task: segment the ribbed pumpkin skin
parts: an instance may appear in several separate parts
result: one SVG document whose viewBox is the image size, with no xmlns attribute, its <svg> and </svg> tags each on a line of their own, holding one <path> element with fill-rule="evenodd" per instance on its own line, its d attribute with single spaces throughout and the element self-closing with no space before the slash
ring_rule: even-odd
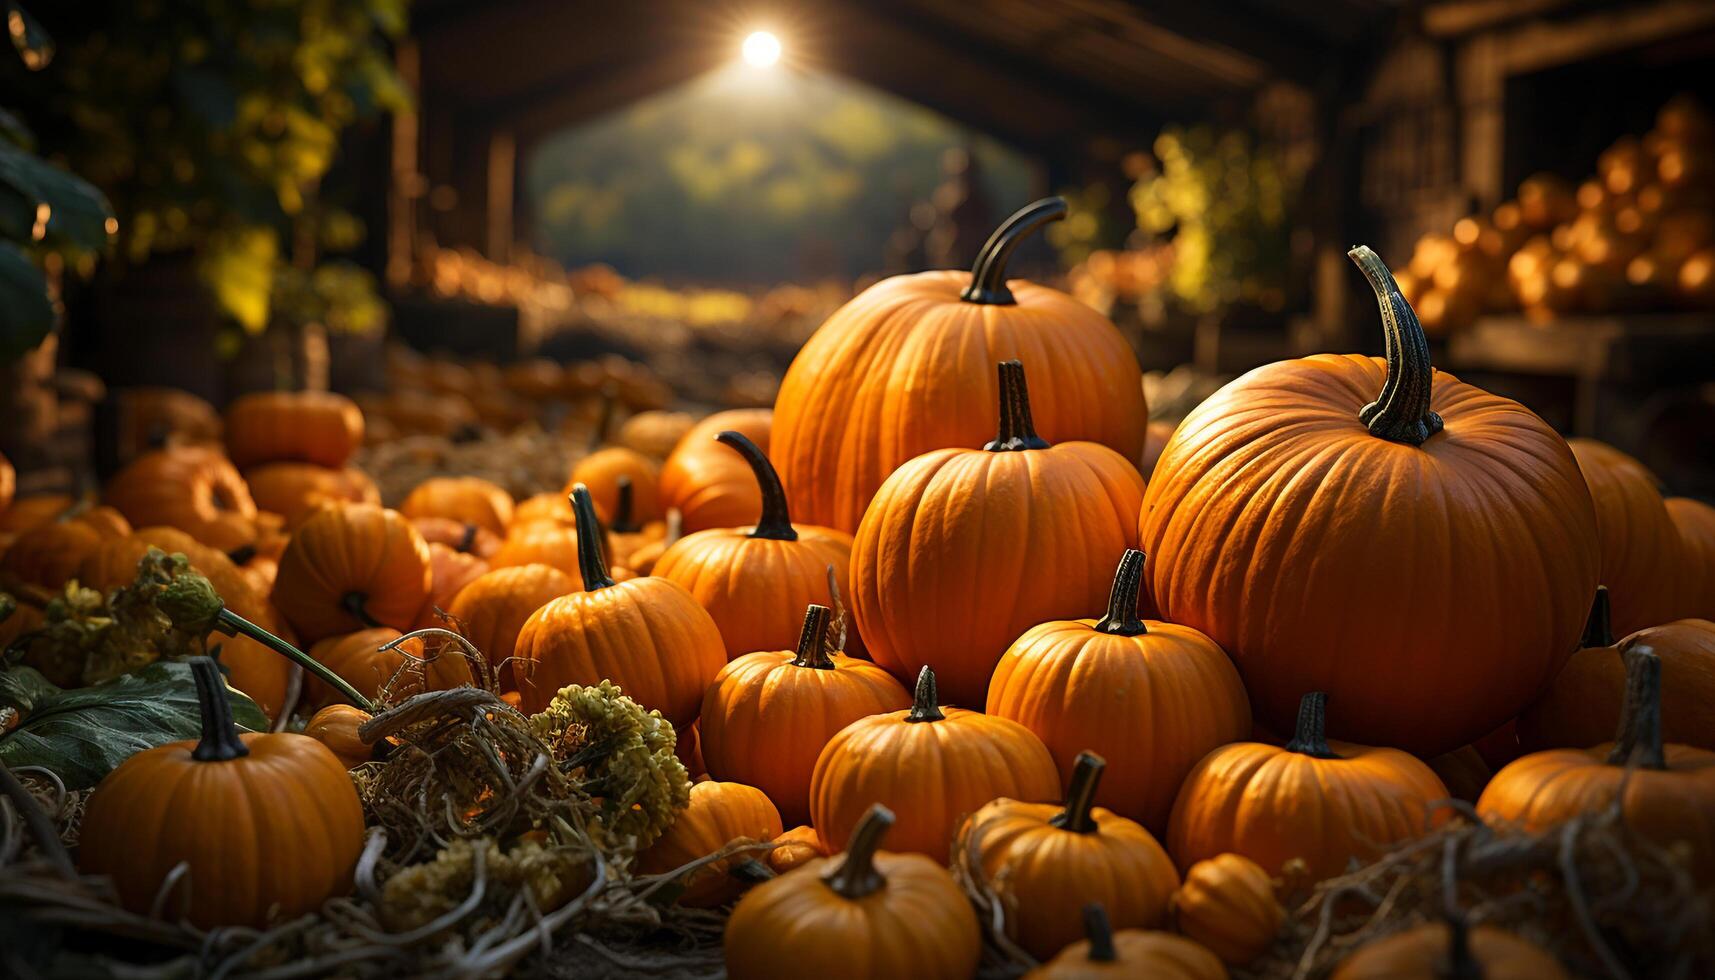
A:
<svg viewBox="0 0 1715 980">
<path fill-rule="evenodd" d="M 636 858 L 638 871 L 645 874 L 662 874 L 720 850 L 739 838 L 768 842 L 782 834 L 782 819 L 771 801 L 760 789 L 734 782 L 705 781 L 691 786 L 689 807 L 679 813 L 667 831 Z M 742 884 L 727 873 L 729 869 L 747 858 L 741 855 L 705 866 L 687 877 L 679 903 L 690 907 L 711 908 L 727 903 L 742 891 Z"/>
<path fill-rule="evenodd" d="M 239 466 L 278 461 L 299 461 L 340 468 L 363 443 L 364 419 L 356 404 L 344 396 L 329 392 L 304 391 L 300 392 L 264 392 L 247 395 L 233 401 L 225 413 L 225 438 L 229 455 Z"/>
<path fill-rule="evenodd" d="M 1083 906 L 1100 901 L 1115 928 L 1153 928 L 1162 924 L 1180 878 L 1170 858 L 1153 836 L 1139 824 L 1098 806 L 1090 811 L 1098 829 L 1088 833 L 1072 832 L 1048 823 L 1064 811 L 1061 805 L 997 799 L 969 816 L 954 846 L 972 855 L 1007 910 L 1008 935 L 1033 956 L 1044 961 L 1084 935 Z"/>
<path fill-rule="evenodd" d="M 629 477 L 633 489 L 632 516 L 636 523 L 641 524 L 660 519 L 665 514 L 659 498 L 660 465 L 652 459 L 632 449 L 610 446 L 585 455 L 572 469 L 566 492 L 576 483 L 584 483 L 589 489 L 598 511 L 610 523 L 618 508 L 618 477 Z"/>
<path fill-rule="evenodd" d="M 397 639 L 403 634 L 391 628 L 375 628 L 326 638 L 312 645 L 308 651 L 312 657 L 332 670 L 361 693 L 373 700 L 390 681 L 392 698 L 397 701 L 426 690 L 444 690 L 471 684 L 472 678 L 468 662 L 456 648 L 449 648 L 427 663 L 412 666 L 401 672 L 399 668 L 406 663 L 406 654 L 421 659 L 426 654 L 421 640 L 411 640 L 395 650 L 380 651 L 381 645 Z M 340 701 L 340 695 L 327 685 L 312 676 L 305 676 L 305 697 L 315 706 L 324 707 Z"/>
<path fill-rule="evenodd" d="M 530 522 L 514 524 L 495 553 L 488 560 L 491 568 L 515 567 L 534 564 L 546 565 L 556 569 L 573 580 L 575 589 L 585 588 L 579 565 L 577 532 L 574 526 L 544 520 L 535 520 Z"/>
<path fill-rule="evenodd" d="M 197 762 L 190 757 L 197 741 L 175 742 L 136 754 L 107 776 L 88 799 L 78 863 L 84 873 L 112 875 L 125 908 L 146 915 L 164 878 L 180 860 L 190 860 L 188 920 L 204 929 L 222 925 L 267 926 L 272 905 L 282 921 L 316 910 L 326 898 L 349 891 L 364 835 L 363 809 L 345 768 L 331 751 L 314 739 L 294 734 L 243 734 L 240 738 L 251 754 L 225 762 Z M 281 847 L 290 847 L 290 860 L 282 860 Z"/>
<path fill-rule="evenodd" d="M 1341 962 L 1332 974 L 1332 980 L 1442 980 L 1450 938 L 1447 925 L 1432 923 L 1374 941 L 1361 947 Z M 1485 980 L 1561 980 L 1570 976 L 1553 956 L 1539 947 L 1515 935 L 1491 926 L 1479 926 L 1469 930 L 1470 951 Z"/>
<path fill-rule="evenodd" d="M 1067 781 L 1080 751 L 1093 751 L 1105 758 L 1108 768 L 1095 801 L 1162 834 L 1168 815 L 1186 773 L 1213 748 L 1248 738 L 1252 728 L 1249 704 L 1235 667 L 1220 648 L 1197 630 L 1145 619 L 1147 633 L 1128 637 L 1098 632 L 1095 619 L 1049 622 L 1027 631 L 1002 656 L 989 683 L 986 712 L 1019 722 L 1042 738 Z"/>
<path fill-rule="evenodd" d="M 340 606 L 346 594 L 364 595 L 367 614 L 382 625 L 408 630 L 415 620 L 432 585 L 428 545 L 399 512 L 368 505 L 327 506 L 310 517 L 295 531 L 281 559 L 272 596 L 274 604 L 307 642 L 360 629 L 366 625 Z"/>
<path fill-rule="evenodd" d="M 496 671 L 504 689 L 515 689 L 515 681 L 510 663 L 520 631 L 531 614 L 551 600 L 578 590 L 578 583 L 561 571 L 546 565 L 530 564 L 491 570 L 468 584 L 452 600 L 446 611 L 457 621 L 460 632 L 480 650 Z"/>
<path fill-rule="evenodd" d="M 1661 658 L 1663 679 L 1661 695 L 1663 740 L 1715 751 L 1715 621 L 1688 619 L 1636 632 L 1615 646 L 1584 648 L 1575 653 L 1542 696 L 1519 717 L 1517 729 L 1521 747 L 1527 752 L 1553 748 L 1584 749 L 1613 739 L 1621 715 L 1626 669 L 1621 650 L 1628 646 L 1647 646 Z"/>
<path fill-rule="evenodd" d="M 1135 518 L 1145 485 L 1133 466 L 1105 446 L 1078 442 L 1025 451 L 941 450 L 925 454 L 900 467 L 880 488 L 853 541 L 850 607 L 871 658 L 901 678 L 912 677 L 923 664 L 934 667 L 947 703 L 982 706 L 997 662 L 1014 640 L 1036 624 L 1084 615 L 1104 607 L 1112 576 L 1112 557 L 1135 545 Z"/>
<path fill-rule="evenodd" d="M 1257 368 L 1217 392 L 1181 423 L 1158 463 L 1142 511 L 1139 547 L 1148 554 L 1149 592 L 1164 619 L 1198 629 L 1224 648 L 1237 663 L 1259 722 L 1278 730 L 1289 729 L 1299 695 L 1310 689 L 1330 694 L 1330 731 L 1347 738 L 1434 755 L 1471 742 L 1517 714 L 1554 675 L 1576 644 L 1598 576 L 1595 510 L 1565 441 L 1526 408 L 1438 373 L 1430 400 L 1446 427 L 1418 447 L 1370 436 L 1357 414 L 1384 386 L 1385 362 L 1367 357 L 1321 355 Z"/>
<path fill-rule="evenodd" d="M 334 469 L 307 463 L 278 462 L 259 465 L 246 470 L 243 475 L 258 509 L 281 515 L 288 526 L 295 526 L 323 501 L 381 504 L 379 492 L 372 480 L 362 471 L 352 467 Z"/>
<path fill-rule="evenodd" d="M 1595 503 L 1601 553 L 1601 584 L 1607 586 L 1611 597 L 1613 628 L 1618 636 L 1674 620 L 1680 590 L 1680 534 L 1662 499 L 1657 478 L 1639 461 L 1613 447 L 1594 440 L 1577 438 L 1568 441 Z"/>
<path fill-rule="evenodd" d="M 708 529 L 754 525 L 760 517 L 762 501 L 753 473 L 743 459 L 714 439 L 723 430 L 734 430 L 746 436 L 766 452 L 771 446 L 772 411 L 765 409 L 740 409 L 716 413 L 695 424 L 681 439 L 662 467 L 659 485 L 659 501 L 662 509 L 679 508 L 685 533 Z"/>
<path fill-rule="evenodd" d="M 794 651 L 745 653 L 722 668 L 704 698 L 698 727 L 703 757 L 712 777 L 754 785 L 768 794 L 789 826 L 808 822 L 811 777 L 822 749 L 842 729 L 861 718 L 908 708 L 912 697 L 889 673 L 874 664 L 841 655 L 832 655 L 833 669 L 794 666 Z"/>
<path fill-rule="evenodd" d="M 483 528 L 439 517 L 421 517 L 410 520 L 412 524 L 429 544 L 442 544 L 483 559 L 487 561 L 501 548 L 502 537 Z"/>
<path fill-rule="evenodd" d="M 447 625 L 440 614 L 463 588 L 491 570 L 487 563 L 474 555 L 464 553 L 445 545 L 429 544 L 431 583 L 430 590 L 414 623 L 414 628 L 443 627 Z"/>
<path fill-rule="evenodd" d="M 887 840 L 892 849 L 919 853 L 946 863 L 956 831 L 967 816 L 998 796 L 1033 801 L 1056 799 L 1061 782 L 1052 757 L 1033 734 L 1012 721 L 947 707 L 943 721 L 907 722 L 907 709 L 860 719 L 835 734 L 821 752 L 811 778 L 810 799 L 812 822 L 824 840 L 847 840 L 872 803 L 881 803 L 900 815 Z"/>
<path fill-rule="evenodd" d="M 627 581 L 591 592 L 574 592 L 551 601 L 534 612 L 520 629 L 512 665 L 525 713 L 540 713 L 561 688 L 571 684 L 592 685 L 608 678 L 644 707 L 658 710 L 680 730 L 695 721 L 705 692 L 727 659 L 715 622 L 680 585 L 654 577 Z"/>
<path fill-rule="evenodd" d="M 1670 497 L 1665 500 L 1665 506 L 1680 536 L 1680 561 L 1678 577 L 1678 598 L 1674 618 L 1698 618 L 1715 621 L 1715 508 L 1698 500 L 1681 497 Z"/>
<path fill-rule="evenodd" d="M 424 481 L 412 490 L 400 507 L 401 513 L 410 518 L 429 517 L 447 518 L 463 524 L 472 524 L 496 534 L 505 534 L 513 518 L 514 503 L 510 495 L 502 488 L 489 481 L 474 477 L 435 477 Z"/>
<path fill-rule="evenodd" d="M 1269 948 L 1285 919 L 1285 911 L 1276 898 L 1269 874 L 1256 863 L 1240 855 L 1228 853 L 1198 862 L 1189 868 L 1172 904 L 1176 929 L 1209 950 L 1230 966 L 1249 964 Z"/>
<path fill-rule="evenodd" d="M 1026 974 L 1027 980 L 1136 980 L 1143 977 L 1152 980 L 1227 980 L 1228 973 L 1214 954 L 1188 939 L 1159 931 L 1124 930 L 1113 935 L 1116 959 L 1111 962 L 1090 961 L 1088 940 L 1081 940 L 1067 947 L 1051 960 Z"/>
<path fill-rule="evenodd" d="M 306 724 L 303 734 L 323 744 L 349 769 L 370 761 L 373 755 L 373 746 L 364 743 L 357 733 L 358 728 L 373 717 L 367 712 L 347 704 L 332 704 L 317 711 Z"/>
<path fill-rule="evenodd" d="M 120 511 L 134 527 L 166 525 L 184 530 L 200 541 L 227 552 L 255 541 L 257 509 L 247 486 L 232 464 L 216 451 L 198 447 L 172 447 L 140 456 L 115 475 L 104 488 L 104 502 Z"/>
<path fill-rule="evenodd" d="M 777 431 L 771 449 L 797 518 L 806 522 L 854 532 L 874 495 L 895 468 L 918 455 L 949 447 L 978 448 L 994 436 L 997 389 L 993 364 L 1017 357 L 1031 372 L 1034 415 L 1040 432 L 1049 442 L 1084 440 L 1105 444 L 1131 462 L 1141 458 L 1147 414 L 1136 355 L 1108 319 L 1061 292 L 1019 280 L 1009 283 L 1017 305 L 999 306 L 963 302 L 958 295 L 971 281 L 970 273 L 940 271 L 894 277 L 875 284 L 834 313 L 801 349 L 784 377 L 775 405 Z"/>
<path fill-rule="evenodd" d="M 75 520 L 55 520 L 40 525 L 20 534 L 0 559 L 0 587 L 12 582 L 58 591 L 75 575 L 81 563 L 103 545 L 103 536 L 94 526 Z"/>
<path fill-rule="evenodd" d="M 849 573 L 852 540 L 844 533 L 794 522 L 799 540 L 789 541 L 749 537 L 749 528 L 711 529 L 690 534 L 670 546 L 654 564 L 651 574 L 683 585 L 715 619 L 729 655 L 791 648 L 796 641 L 804 609 L 808 604 L 832 605 L 826 568 L 832 564 L 843 597 L 850 594 Z M 848 633 L 848 649 L 859 654 L 864 648 Z"/>
</svg>

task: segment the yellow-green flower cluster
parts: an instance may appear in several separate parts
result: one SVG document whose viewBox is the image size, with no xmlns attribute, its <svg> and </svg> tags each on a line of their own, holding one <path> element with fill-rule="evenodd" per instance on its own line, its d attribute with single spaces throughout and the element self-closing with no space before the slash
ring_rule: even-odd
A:
<svg viewBox="0 0 1715 980">
<path fill-rule="evenodd" d="M 503 916 L 521 890 L 527 888 L 538 910 L 545 914 L 564 905 L 590 885 L 591 866 L 587 855 L 566 847 L 545 846 L 537 841 L 520 841 L 503 853 L 492 837 L 475 840 L 458 839 L 437 853 L 432 860 L 404 868 L 384 883 L 379 910 L 384 925 L 397 932 L 420 928 L 457 907 L 468 898 L 475 881 L 474 853 L 479 846 L 484 850 L 484 897 L 479 911 L 457 924 L 461 931 L 482 931 Z"/>
</svg>

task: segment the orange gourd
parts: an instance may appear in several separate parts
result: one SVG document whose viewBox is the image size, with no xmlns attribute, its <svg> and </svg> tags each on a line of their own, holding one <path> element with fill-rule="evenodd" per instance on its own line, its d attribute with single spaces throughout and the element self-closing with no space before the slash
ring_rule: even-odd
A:
<svg viewBox="0 0 1715 980">
<path fill-rule="evenodd" d="M 248 394 L 233 401 L 225 413 L 225 439 L 229 455 L 241 467 L 275 461 L 301 461 L 328 467 L 342 467 L 363 443 L 364 429 L 362 413 L 350 398 L 330 392 L 306 391 L 299 392 L 279 391 Z"/>
<path fill-rule="evenodd" d="M 1613 447 L 1594 440 L 1577 438 L 1568 441 L 1595 503 L 1601 553 L 1601 583 L 1611 591 L 1613 625 L 1620 636 L 1672 620 L 1678 603 L 1680 534 L 1663 501 L 1657 478 L 1639 461 Z"/>
<path fill-rule="evenodd" d="M 353 467 L 335 469 L 307 463 L 291 462 L 274 462 L 251 467 L 242 474 L 258 509 L 281 515 L 287 526 L 296 526 L 322 502 L 343 502 L 380 504 L 379 491 L 366 473 Z"/>
<path fill-rule="evenodd" d="M 130 527 L 110 508 L 101 507 L 79 513 L 72 511 L 21 533 L 0 559 L 0 584 L 13 583 L 40 587 L 57 592 L 76 575 L 81 564 L 107 541 L 121 539 L 130 533 Z"/>
<path fill-rule="evenodd" d="M 1218 958 L 1211 952 L 1189 939 L 1160 931 L 1126 930 L 1114 934 L 1108 922 L 1105 909 L 1097 902 L 1084 907 L 1085 938 L 1068 946 L 1052 959 L 1024 975 L 1027 980 L 1087 980 L 1145 978 L 1152 980 L 1226 980 L 1227 972 Z"/>
<path fill-rule="evenodd" d="M 630 448 L 611 446 L 594 450 L 582 458 L 573 468 L 565 492 L 569 493 L 571 486 L 581 482 L 589 487 L 599 514 L 617 521 L 619 512 L 619 480 L 627 480 L 632 488 L 631 515 L 636 522 L 644 523 L 662 518 L 663 512 L 659 498 L 660 465 L 654 460 Z"/>
<path fill-rule="evenodd" d="M 799 825 L 783 832 L 774 839 L 775 849 L 768 853 L 767 862 L 769 868 L 777 874 L 783 874 L 826 855 L 826 851 L 819 835 L 814 828 L 807 825 Z"/>
<path fill-rule="evenodd" d="M 688 413 L 657 410 L 650 410 L 633 415 L 621 424 L 615 436 L 615 442 L 657 460 L 664 460 L 687 432 L 695 425 L 695 420 Z"/>
<path fill-rule="evenodd" d="M 764 409 L 741 409 L 717 413 L 700 421 L 685 434 L 664 463 L 659 482 L 660 504 L 664 511 L 676 508 L 681 514 L 683 531 L 687 533 L 706 529 L 752 525 L 760 519 L 763 502 L 754 475 L 745 461 L 714 441 L 715 434 L 729 429 L 740 433 L 766 451 L 769 445 L 773 413 Z"/>
<path fill-rule="evenodd" d="M 1171 901 L 1176 930 L 1214 953 L 1229 966 L 1241 966 L 1251 963 L 1271 946 L 1285 919 L 1285 910 L 1277 900 L 1269 874 L 1251 860 L 1238 854 L 1226 853 L 1196 863 L 1187 870 L 1183 883 Z"/>
<path fill-rule="evenodd" d="M 407 518 L 440 517 L 476 526 L 496 534 L 505 534 L 513 519 L 514 503 L 511 496 L 502 488 L 489 481 L 474 477 L 433 477 L 417 485 L 407 496 L 399 509 Z"/>
<path fill-rule="evenodd" d="M 439 544 L 429 544 L 431 584 L 427 597 L 414 622 L 416 629 L 446 625 L 442 615 L 455 596 L 465 587 L 489 571 L 489 566 L 482 559 Z"/>
<path fill-rule="evenodd" d="M 1492 925 L 1470 929 L 1460 916 L 1449 924 L 1431 923 L 1364 944 L 1340 962 L 1331 975 L 1331 980 L 1441 980 L 1452 977 L 1475 977 L 1484 980 L 1567 980 L 1571 976 L 1551 953 L 1522 938 Z"/>
<path fill-rule="evenodd" d="M 581 535 L 576 526 L 543 520 L 515 523 L 489 560 L 490 568 L 513 567 L 532 564 L 543 564 L 557 569 L 574 580 L 577 589 L 585 588 L 579 560 Z M 605 536 L 597 524 L 590 532 L 599 541 Z"/>
<path fill-rule="evenodd" d="M 227 552 L 255 542 L 257 508 L 244 481 L 232 464 L 217 452 L 203 447 L 181 446 L 148 453 L 131 462 L 107 483 L 103 501 L 121 512 L 134 527 L 169 525 L 187 532 L 200 541 Z"/>
<path fill-rule="evenodd" d="M 1679 534 L 1679 548 L 1678 598 L 1674 613 L 1675 618 L 1697 618 L 1715 621 L 1715 508 L 1699 500 L 1682 497 L 1669 497 L 1664 504 Z"/>
<path fill-rule="evenodd" d="M 342 504 L 326 506 L 311 516 L 294 533 L 281 559 L 272 595 L 273 604 L 306 641 L 383 625 L 408 630 L 415 620 L 432 585 L 428 546 L 410 523 L 398 512 L 371 505 Z"/>
<path fill-rule="evenodd" d="M 315 713 L 306 724 L 303 734 L 321 743 L 329 749 L 348 770 L 371 760 L 374 754 L 374 747 L 362 741 L 357 730 L 372 717 L 369 713 L 353 706 L 341 703 L 328 705 Z"/>
<path fill-rule="evenodd" d="M 663 874 L 715 853 L 738 840 L 771 841 L 782 833 L 781 817 L 769 799 L 760 789 L 734 782 L 705 781 L 691 786 L 689 806 L 678 813 L 671 827 L 647 849 L 638 854 L 636 868 L 643 874 Z M 679 904 L 697 908 L 714 908 L 733 900 L 743 890 L 745 881 L 731 872 L 747 859 L 741 854 L 699 867 L 683 879 L 684 890 L 678 898 Z"/>
<path fill-rule="evenodd" d="M 418 517 L 410 521 L 428 544 L 441 544 L 463 553 L 469 554 L 487 561 L 499 551 L 503 540 L 501 536 L 475 524 L 464 523 L 441 517 Z"/>
<path fill-rule="evenodd" d="M 510 665 L 520 631 L 531 615 L 550 601 L 578 590 L 578 583 L 557 569 L 545 565 L 532 564 L 493 569 L 473 580 L 455 595 L 446 610 L 459 632 L 481 651 L 495 670 L 503 689 L 515 690 L 515 679 Z"/>
<path fill-rule="evenodd" d="M 331 636 L 314 643 L 308 651 L 311 657 L 331 670 L 372 702 L 384 688 L 390 692 L 389 702 L 397 702 L 426 690 L 444 690 L 472 684 L 472 668 L 455 645 L 427 658 L 421 639 L 411 639 L 390 649 L 383 649 L 403 636 L 398 630 L 383 627 L 359 630 L 349 634 Z M 311 705 L 321 708 L 343 700 L 341 694 L 314 677 L 305 677 L 305 696 Z"/>
</svg>

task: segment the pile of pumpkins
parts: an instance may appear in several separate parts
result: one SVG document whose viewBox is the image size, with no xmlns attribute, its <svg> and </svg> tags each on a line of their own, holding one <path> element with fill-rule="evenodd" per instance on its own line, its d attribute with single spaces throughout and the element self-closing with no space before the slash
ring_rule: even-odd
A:
<svg viewBox="0 0 1715 980">
<path fill-rule="evenodd" d="M 1533 321 L 1546 322 L 1569 315 L 1662 310 L 1715 310 L 1715 121 L 1695 100 L 1679 95 L 1659 111 L 1656 126 L 1641 138 L 1624 136 L 1598 157 L 1596 174 L 1576 187 L 1552 174 L 1537 174 L 1522 181 L 1515 199 L 1499 205 L 1492 213 L 1461 218 L 1449 234 L 1428 234 L 1419 239 L 1398 284 L 1431 335 L 1460 331 L 1481 314 L 1521 311 Z"/>
<path fill-rule="evenodd" d="M 1702 885 L 1715 875 L 1715 507 L 1662 495 L 1643 466 L 1606 445 L 1566 442 L 1527 408 L 1433 370 L 1424 331 L 1388 269 L 1365 247 L 1351 254 L 1379 299 L 1387 356 L 1320 355 L 1258 367 L 1208 398 L 1168 438 L 1147 484 L 1139 471 L 1148 420 L 1136 360 L 1113 324 L 1065 294 L 1004 274 L 1016 243 L 1065 209 L 1053 198 L 1018 212 L 992 236 L 972 272 L 931 272 L 882 280 L 833 315 L 795 358 L 774 409 L 720 413 L 688 426 L 660 417 L 659 454 L 612 444 L 577 461 L 564 492 L 517 501 L 480 479 L 431 478 L 391 511 L 364 499 L 276 500 L 288 535 L 270 589 L 248 595 L 362 696 L 472 683 L 469 664 L 401 652 L 401 632 L 432 623 L 459 629 L 499 668 L 494 684 L 525 713 L 541 710 L 562 686 L 610 680 L 676 726 L 680 757 L 699 780 L 673 828 L 635 860 L 637 872 L 663 873 L 739 840 L 773 841 L 772 879 L 747 891 L 739 856 L 703 866 L 683 882 L 682 904 L 734 907 L 726 928 L 730 976 L 972 977 L 983 934 L 969 894 L 989 897 L 1004 941 L 1043 964 L 1036 976 L 1216 977 L 1267 952 L 1284 920 L 1275 880 L 1290 863 L 1302 883 L 1330 878 L 1453 817 L 1438 801 L 1462 797 L 1486 819 L 1536 832 L 1621 800 L 1632 829 L 1680 852 Z M 1452 950 L 1480 965 L 1517 960 L 1535 977 L 1564 975 L 1552 956 L 1515 935 L 1451 917 L 1355 950 L 1336 977 L 1425 975 Z M 334 476 L 351 430 L 308 425 L 320 396 L 281 396 L 283 445 L 228 447 L 247 467 L 292 458 Z M 368 758 L 353 731 L 364 715 L 317 688 L 310 734 L 350 766 Z M 244 481 L 211 462 L 183 485 L 185 512 L 149 515 L 206 538 L 190 496 L 235 498 Z M 136 525 L 128 493 L 108 501 Z"/>
</svg>

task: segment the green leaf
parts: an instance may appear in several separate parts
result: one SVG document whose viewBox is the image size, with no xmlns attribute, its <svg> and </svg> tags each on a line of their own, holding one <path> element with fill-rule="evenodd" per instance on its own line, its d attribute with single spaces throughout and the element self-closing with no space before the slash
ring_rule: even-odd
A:
<svg viewBox="0 0 1715 980">
<path fill-rule="evenodd" d="M 13 361 L 36 347 L 54 326 L 55 316 L 42 273 L 22 250 L 10 242 L 0 241 L 0 364 Z"/>
<path fill-rule="evenodd" d="M 0 760 L 10 767 L 42 766 L 55 772 L 72 789 L 91 787 L 132 754 L 173 741 L 199 737 L 200 715 L 194 682 L 188 663 L 163 661 L 103 683 L 86 688 L 60 689 L 31 668 L 19 667 L 0 673 L 0 706 L 16 707 L 23 719 L 16 728 L 0 736 Z M 269 723 L 256 704 L 238 690 L 228 689 L 234 720 L 243 730 L 266 731 Z"/>
<path fill-rule="evenodd" d="M 52 39 L 35 19 L 26 12 L 16 0 L 10 0 L 6 4 L 6 29 L 14 45 L 27 68 L 33 71 L 45 68 L 54 55 L 54 45 Z"/>
<path fill-rule="evenodd" d="M 0 180 L 36 204 L 47 204 L 50 210 L 46 230 L 49 240 L 65 242 L 85 250 L 104 251 L 109 241 L 107 224 L 113 215 L 106 199 L 96 188 L 74 175 L 12 145 L 0 143 Z"/>
</svg>

